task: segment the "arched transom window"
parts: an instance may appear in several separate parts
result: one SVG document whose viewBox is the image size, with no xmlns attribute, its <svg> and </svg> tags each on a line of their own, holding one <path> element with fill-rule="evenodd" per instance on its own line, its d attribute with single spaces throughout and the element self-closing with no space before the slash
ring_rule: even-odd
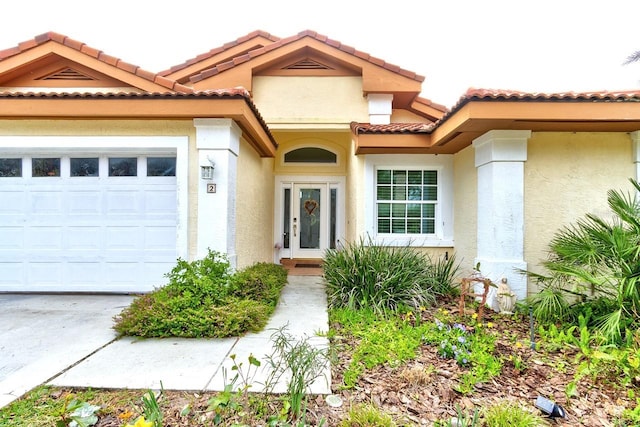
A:
<svg viewBox="0 0 640 427">
<path fill-rule="evenodd" d="M 306 147 L 292 150 L 284 154 L 284 159 L 285 163 L 337 163 L 337 157 L 335 153 L 318 147 Z"/>
</svg>

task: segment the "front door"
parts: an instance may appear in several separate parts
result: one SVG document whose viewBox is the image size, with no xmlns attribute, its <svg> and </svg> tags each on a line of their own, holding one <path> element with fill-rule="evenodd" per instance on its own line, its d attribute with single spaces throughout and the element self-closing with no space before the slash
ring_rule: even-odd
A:
<svg viewBox="0 0 640 427">
<path fill-rule="evenodd" d="M 327 195 L 327 184 L 294 184 L 293 189 L 293 198 L 291 218 L 292 238 L 291 246 L 292 250 L 292 258 L 322 258 L 328 246 L 328 227 L 329 213 Z"/>
</svg>

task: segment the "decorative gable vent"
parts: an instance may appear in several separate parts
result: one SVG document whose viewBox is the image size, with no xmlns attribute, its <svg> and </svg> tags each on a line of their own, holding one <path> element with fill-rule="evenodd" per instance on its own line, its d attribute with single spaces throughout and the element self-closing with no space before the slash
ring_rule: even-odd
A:
<svg viewBox="0 0 640 427">
<path fill-rule="evenodd" d="M 96 80 L 89 76 L 71 68 L 66 68 L 61 70 L 60 70 L 53 73 L 40 78 L 37 80 L 81 80 L 85 81 L 90 80 Z"/>
<path fill-rule="evenodd" d="M 319 62 L 309 59 L 304 59 L 299 61 L 284 68 L 290 70 L 333 70 L 335 69 Z"/>
</svg>

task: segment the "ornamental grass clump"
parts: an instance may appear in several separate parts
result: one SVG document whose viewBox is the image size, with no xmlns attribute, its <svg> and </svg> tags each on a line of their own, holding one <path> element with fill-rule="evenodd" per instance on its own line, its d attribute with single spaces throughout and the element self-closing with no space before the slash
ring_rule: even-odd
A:
<svg viewBox="0 0 640 427">
<path fill-rule="evenodd" d="M 429 256 L 410 247 L 394 247 L 375 244 L 370 240 L 366 242 L 362 238 L 358 242 L 347 244 L 344 248 L 328 250 L 324 258 L 324 278 L 326 283 L 330 307 L 356 309 L 369 308 L 378 314 L 384 314 L 408 307 L 414 309 L 433 304 L 438 296 L 451 291 L 454 277 L 457 271 L 457 267 L 454 256 L 434 263 Z"/>
<path fill-rule="evenodd" d="M 115 330 L 123 335 L 146 337 L 186 337 L 190 338 L 238 336 L 250 331 L 255 332 L 262 330 L 275 309 L 282 289 L 286 283 L 287 273 L 283 267 L 273 264 L 259 263 L 233 274 L 226 256 L 217 252 L 210 251 L 205 258 L 190 262 L 178 260 L 177 264 L 166 276 L 170 280 L 167 285 L 137 298 L 115 318 Z"/>
</svg>

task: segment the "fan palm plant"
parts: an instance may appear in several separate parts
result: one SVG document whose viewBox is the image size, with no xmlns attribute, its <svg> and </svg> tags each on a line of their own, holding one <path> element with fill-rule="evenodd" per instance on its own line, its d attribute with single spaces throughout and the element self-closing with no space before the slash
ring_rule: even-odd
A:
<svg viewBox="0 0 640 427">
<path fill-rule="evenodd" d="M 550 244 L 551 256 L 543 265 L 551 272 L 555 280 L 547 286 L 556 286 L 558 277 L 564 283 L 575 283 L 577 288 L 571 292 L 579 296 L 573 308 L 588 314 L 593 313 L 593 324 L 606 342 L 620 342 L 625 334 L 626 329 L 639 326 L 640 321 L 640 204 L 636 195 L 614 190 L 608 190 L 608 204 L 613 214 L 612 219 L 607 220 L 591 214 L 556 233 Z M 640 192 L 640 183 L 632 179 L 631 181 L 637 192 Z M 570 291 L 564 287 L 565 293 Z M 552 294 L 557 298 L 557 292 Z"/>
</svg>

